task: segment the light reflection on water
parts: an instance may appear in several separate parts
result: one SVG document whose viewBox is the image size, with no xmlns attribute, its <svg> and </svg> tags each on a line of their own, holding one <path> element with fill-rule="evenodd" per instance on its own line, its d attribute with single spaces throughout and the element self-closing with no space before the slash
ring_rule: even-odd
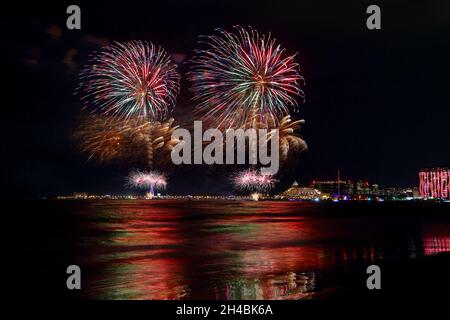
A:
<svg viewBox="0 0 450 320">
<path fill-rule="evenodd" d="M 87 230 L 79 239 L 79 262 L 89 270 L 86 287 L 88 298 L 107 299 L 296 299 L 313 298 L 340 285 L 339 281 L 329 281 L 329 274 L 336 271 L 351 272 L 351 266 L 358 263 L 370 264 L 385 259 L 413 258 L 419 255 L 428 255 L 450 250 L 450 227 L 423 224 L 415 225 L 393 217 L 371 218 L 356 215 L 342 216 L 328 215 L 320 204 L 291 202 L 232 202 L 168 201 L 156 200 L 150 201 L 118 201 L 90 202 L 76 213 L 81 219 L 83 227 Z"/>
</svg>

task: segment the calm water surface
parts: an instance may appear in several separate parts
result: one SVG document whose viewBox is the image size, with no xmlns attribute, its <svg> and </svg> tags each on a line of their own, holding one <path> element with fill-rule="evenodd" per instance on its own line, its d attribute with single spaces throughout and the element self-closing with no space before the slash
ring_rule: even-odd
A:
<svg viewBox="0 0 450 320">
<path fill-rule="evenodd" d="M 305 299 L 332 296 L 336 290 L 350 285 L 352 274 L 364 271 L 367 265 L 387 261 L 415 259 L 422 256 L 434 255 L 450 250 L 450 222 L 448 218 L 412 208 L 416 204 L 323 204 L 292 202 L 190 201 L 157 200 L 141 201 L 115 201 L 62 202 L 58 204 L 60 213 L 69 216 L 73 244 L 68 255 L 83 269 L 83 291 L 86 298 L 101 299 Z"/>
</svg>

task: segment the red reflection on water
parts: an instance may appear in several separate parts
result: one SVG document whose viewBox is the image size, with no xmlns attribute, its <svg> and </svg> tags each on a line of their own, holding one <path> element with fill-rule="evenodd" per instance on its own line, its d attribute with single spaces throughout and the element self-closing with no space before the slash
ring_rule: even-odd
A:
<svg viewBox="0 0 450 320">
<path fill-rule="evenodd" d="M 377 239 L 384 237 L 384 221 L 339 217 L 330 217 L 320 212 L 320 206 L 310 203 L 286 202 L 246 202 L 168 201 L 154 200 L 150 201 L 112 201 L 92 206 L 84 213 L 89 215 L 88 227 L 93 229 L 92 238 L 81 240 L 89 244 L 83 247 L 83 256 L 91 273 L 88 277 L 86 287 L 90 298 L 127 299 L 292 299 L 308 298 L 316 291 L 317 273 L 335 268 L 345 269 L 354 262 L 362 261 L 372 263 L 384 257 L 383 245 Z M 424 241 L 425 253 L 449 247 L 448 238 L 438 244 Z"/>
<path fill-rule="evenodd" d="M 446 237 L 433 237 L 424 239 L 424 251 L 425 255 L 430 255 L 443 252 L 450 252 L 450 237 L 444 236 Z"/>
<path fill-rule="evenodd" d="M 274 299 L 288 295 L 299 298 L 307 296 L 314 287 L 314 274 L 305 272 L 323 265 L 325 255 L 321 247 L 298 242 L 320 238 L 309 219 L 286 215 L 292 208 L 292 204 L 282 205 L 274 203 L 270 209 L 271 214 L 256 214 L 262 206 L 251 203 L 223 203 L 218 212 L 214 203 L 196 202 L 190 212 L 178 202 L 172 203 L 160 202 L 150 205 L 146 201 L 132 205 L 114 206 L 113 213 L 101 212 L 102 217 L 111 214 L 117 219 L 96 224 L 99 230 L 107 233 L 108 239 L 96 244 L 96 256 L 91 258 L 100 272 L 90 279 L 90 296 L 104 298 L 163 299 L 198 298 L 233 299 Z"/>
<path fill-rule="evenodd" d="M 439 253 L 446 252 L 450 252 L 450 237 L 448 233 L 448 229 L 446 225 L 436 224 L 430 224 L 432 225 L 427 225 L 423 227 L 422 234 L 423 250 L 425 255 L 433 255 Z"/>
</svg>

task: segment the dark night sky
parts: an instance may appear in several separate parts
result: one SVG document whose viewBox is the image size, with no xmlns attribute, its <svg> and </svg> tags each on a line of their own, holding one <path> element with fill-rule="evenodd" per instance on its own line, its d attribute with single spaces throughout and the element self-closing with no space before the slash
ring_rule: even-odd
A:
<svg viewBox="0 0 450 320">
<path fill-rule="evenodd" d="M 3 119 L 2 170 L 6 196 L 40 196 L 71 193 L 75 191 L 102 192 L 123 192 L 124 177 L 128 171 L 127 167 L 101 166 L 86 162 L 86 156 L 78 153 L 69 137 L 81 108 L 78 97 L 73 95 L 78 72 L 92 51 L 113 40 L 123 41 L 136 39 L 147 40 L 160 44 L 170 52 L 191 57 L 199 34 L 211 34 L 215 27 L 231 28 L 235 24 L 250 25 L 261 33 L 271 32 L 289 53 L 299 52 L 297 58 L 306 81 L 306 102 L 301 105 L 298 117 L 307 120 L 301 132 L 309 146 L 309 151 L 300 155 L 299 165 L 283 172 L 279 189 L 291 183 L 294 178 L 305 184 L 314 178 L 333 178 L 339 167 L 344 178 L 358 179 L 364 178 L 382 185 L 417 185 L 417 170 L 423 167 L 450 166 L 449 129 L 450 103 L 450 1 L 398 1 L 374 2 L 356 1 L 351 5 L 336 1 L 172 1 L 148 1 L 137 2 L 68 2 L 26 5 L 22 3 L 2 9 L 2 46 L 3 62 L 10 77 L 4 76 L 2 95 Z M 225 171 L 185 167 L 171 173 L 169 193 L 226 192 L 231 190 Z M 67 5 L 79 3 L 82 11 L 82 30 L 69 32 L 65 26 Z M 382 12 L 382 30 L 368 31 L 365 26 L 367 4 L 380 4 Z M 182 86 L 175 113 L 176 117 L 190 117 L 193 108 L 185 81 Z M 186 67 L 180 66 L 182 77 Z"/>
</svg>

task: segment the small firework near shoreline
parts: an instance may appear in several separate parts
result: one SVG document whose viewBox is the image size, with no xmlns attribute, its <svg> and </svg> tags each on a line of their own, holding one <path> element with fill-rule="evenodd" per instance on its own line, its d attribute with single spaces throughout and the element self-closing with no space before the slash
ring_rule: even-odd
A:
<svg viewBox="0 0 450 320">
<path fill-rule="evenodd" d="M 263 174 L 258 170 L 249 169 L 236 173 L 232 178 L 233 183 L 235 189 L 239 191 L 260 192 L 267 192 L 271 190 L 275 185 L 275 183 L 278 181 L 271 176 L 273 175 Z"/>
<path fill-rule="evenodd" d="M 154 196 L 155 191 L 160 190 L 164 190 L 167 186 L 167 179 L 165 174 L 157 171 L 146 171 L 132 170 L 127 178 L 127 182 L 126 184 L 129 188 L 146 189 L 149 191 L 149 196 Z"/>
</svg>

